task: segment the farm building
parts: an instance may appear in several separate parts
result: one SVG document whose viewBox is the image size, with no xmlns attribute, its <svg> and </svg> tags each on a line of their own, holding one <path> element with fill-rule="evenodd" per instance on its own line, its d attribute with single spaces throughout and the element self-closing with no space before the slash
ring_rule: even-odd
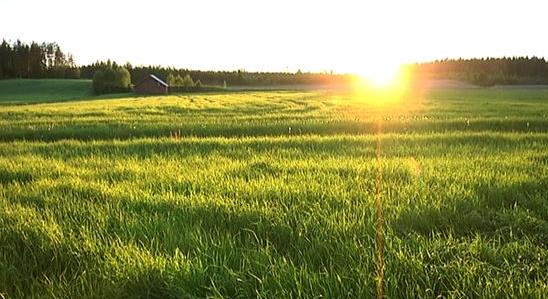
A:
<svg viewBox="0 0 548 299">
<path fill-rule="evenodd" d="M 138 83 L 134 87 L 134 92 L 138 94 L 168 94 L 168 84 L 159 78 L 152 74 L 150 74 L 144 78 Z"/>
</svg>

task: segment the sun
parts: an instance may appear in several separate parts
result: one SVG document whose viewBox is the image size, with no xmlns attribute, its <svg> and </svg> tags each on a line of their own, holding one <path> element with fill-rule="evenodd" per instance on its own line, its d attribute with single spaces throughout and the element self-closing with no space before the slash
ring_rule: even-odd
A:
<svg viewBox="0 0 548 299">
<path fill-rule="evenodd" d="M 409 72 L 407 68 L 400 65 L 381 64 L 377 66 L 370 66 L 355 77 L 355 91 L 364 102 L 376 106 L 385 106 L 389 104 L 399 103 L 403 98 L 408 90 L 409 78 Z"/>
<path fill-rule="evenodd" d="M 397 81 L 401 79 L 400 76 L 403 68 L 399 65 L 380 64 L 378 65 L 370 65 L 359 74 L 358 75 L 369 85 L 376 88 L 388 88 L 397 83 Z"/>
</svg>

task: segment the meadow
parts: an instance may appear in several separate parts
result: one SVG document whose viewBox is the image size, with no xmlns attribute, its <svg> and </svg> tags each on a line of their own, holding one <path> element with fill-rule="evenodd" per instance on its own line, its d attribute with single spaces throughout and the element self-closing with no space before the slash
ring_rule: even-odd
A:
<svg viewBox="0 0 548 299">
<path fill-rule="evenodd" d="M 548 89 L 438 89 L 412 95 L 398 103 L 379 105 L 358 94 L 340 91 L 253 91 L 182 94 L 163 96 L 106 98 L 83 94 L 86 89 L 75 89 L 71 97 L 16 94 L 0 87 L 0 298 L 256 298 L 371 298 L 377 296 L 377 253 L 382 252 L 383 267 L 382 294 L 389 298 L 517 298 L 543 298 L 548 291 Z M 377 248 L 378 210 L 382 208 L 382 248 Z"/>
</svg>

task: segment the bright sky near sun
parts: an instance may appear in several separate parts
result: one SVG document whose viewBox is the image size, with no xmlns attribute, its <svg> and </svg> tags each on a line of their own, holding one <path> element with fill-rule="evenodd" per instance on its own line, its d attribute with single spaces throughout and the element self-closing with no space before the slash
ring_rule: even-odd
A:
<svg viewBox="0 0 548 299">
<path fill-rule="evenodd" d="M 454 1 L 407 1 L 360 1 L 278 0 L 274 1 L 210 0 L 177 1 L 173 0 L 138 1 L 104 0 L 86 1 L 52 0 L 0 0 L 0 37 L 13 41 L 18 38 L 24 41 L 57 41 L 65 51 L 73 54 L 79 65 L 109 58 L 122 63 L 129 61 L 135 65 L 150 64 L 209 70 L 232 70 L 242 68 L 251 71 L 295 71 L 299 69 L 309 71 L 359 72 L 368 68 L 444 58 L 525 55 L 548 56 L 547 17 L 548 1 L 521 0 L 517 1 L 464 0 Z"/>
</svg>

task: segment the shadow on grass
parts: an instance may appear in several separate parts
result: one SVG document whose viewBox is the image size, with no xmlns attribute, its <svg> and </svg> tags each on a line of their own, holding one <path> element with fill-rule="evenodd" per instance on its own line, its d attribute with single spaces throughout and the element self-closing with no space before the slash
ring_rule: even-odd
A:
<svg viewBox="0 0 548 299">
<path fill-rule="evenodd" d="M 6 185 L 11 183 L 15 183 L 24 184 L 32 182 L 34 180 L 34 176 L 31 171 L 19 170 L 14 170 L 4 169 L 0 168 L 0 185 Z"/>
<path fill-rule="evenodd" d="M 167 273 L 161 269 L 152 267 L 147 269 L 131 279 L 120 282 L 124 293 L 123 298 L 169 299 L 182 298 L 199 298 L 191 294 L 201 293 L 199 294 L 204 297 L 205 297 L 209 294 L 199 289 L 204 286 L 199 285 L 193 286 L 193 290 L 190 290 L 183 282 L 186 277 L 180 277 L 176 274 L 171 274 Z"/>
<path fill-rule="evenodd" d="M 438 234 L 459 236 L 463 237 L 479 235 L 486 237 L 499 237 L 510 240 L 517 238 L 527 238 L 540 245 L 548 246 L 548 204 L 545 197 L 548 192 L 548 181 L 544 180 L 526 181 L 503 186 L 491 186 L 486 183 L 476 183 L 474 197 L 465 197 L 458 199 L 448 199 L 444 205 L 440 207 L 421 206 L 403 213 L 391 224 L 400 235 L 405 235 L 409 233 L 416 233 L 426 236 Z"/>
<path fill-rule="evenodd" d="M 162 242 L 168 253 L 181 245 L 185 246 L 184 242 L 172 243 L 168 240 L 175 241 L 170 234 L 176 234 L 176 230 L 183 227 L 196 229 L 211 236 L 231 237 L 243 246 L 270 246 L 280 254 L 287 254 L 296 243 L 298 236 L 292 227 L 273 217 L 258 212 L 242 211 L 235 208 L 230 208 L 217 205 L 180 205 L 175 203 L 165 202 L 152 203 L 141 201 L 125 201 L 123 205 L 128 210 L 144 219 L 156 219 L 155 223 L 145 220 L 140 223 L 136 223 L 131 227 L 127 227 L 127 231 L 142 231 L 144 227 L 151 225 L 155 227 L 156 237 L 164 238 L 167 242 Z M 145 239 L 151 236 L 142 235 Z M 170 245 L 175 247 L 169 249 Z"/>
<path fill-rule="evenodd" d="M 317 122 L 299 118 L 287 119 L 282 122 L 276 119 L 259 119 L 248 122 L 237 122 L 230 116 L 230 112 L 223 112 L 213 108 L 208 111 L 199 111 L 210 114 L 201 115 L 201 119 L 189 121 L 175 120 L 169 123 L 155 122 L 142 123 L 138 120 L 126 123 L 103 121 L 95 123 L 76 120 L 68 126 L 53 126 L 47 125 L 7 127 L 0 136 L 0 140 L 5 142 L 23 140 L 39 141 L 80 140 L 86 141 L 93 140 L 124 140 L 140 138 L 154 138 L 171 136 L 175 131 L 180 138 L 191 137 L 254 137 L 316 135 L 324 136 L 343 135 L 368 135 L 375 134 L 377 130 L 377 125 L 375 121 L 369 120 L 354 121 L 350 120 L 322 121 Z M 501 132 L 514 133 L 543 133 L 548 132 L 548 120 L 536 120 L 528 121 L 477 121 L 469 127 L 462 121 L 454 121 L 434 122 L 426 120 L 408 121 L 395 120 L 383 123 L 383 132 L 401 134 L 462 133 Z M 143 111 L 142 114 L 173 115 L 180 112 L 149 112 Z M 227 120 L 210 122 L 210 119 L 215 120 L 219 115 Z M 186 112 L 190 116 L 190 112 Z"/>
<path fill-rule="evenodd" d="M 371 138 L 354 138 L 347 136 L 324 138 L 313 136 L 300 136 L 291 138 L 253 139 L 201 139 L 193 138 L 150 140 L 143 139 L 130 142 L 96 142 L 92 143 L 66 142 L 47 144 L 36 144 L 24 149 L 34 155 L 47 158 L 68 159 L 93 156 L 119 158 L 129 158 L 176 157 L 206 156 L 217 155 L 230 157 L 234 159 L 247 159 L 256 155 L 282 155 L 286 158 L 302 158 L 303 154 L 335 157 L 371 158 L 375 157 L 375 140 Z M 528 135 L 517 137 L 496 135 L 436 135 L 419 138 L 415 136 L 388 136 L 382 140 L 385 151 L 384 155 L 388 158 L 395 157 L 416 156 L 419 152 L 421 157 L 442 157 L 452 152 L 459 152 L 463 157 L 481 154 L 492 155 L 492 150 L 485 152 L 485 148 L 496 149 L 499 154 L 511 153 L 525 149 L 541 148 L 544 144 L 548 144 L 548 136 L 538 135 Z M 6 145 L 0 147 L 0 151 L 5 157 L 21 155 L 22 151 Z M 539 156 L 534 158 L 542 162 L 546 157 Z"/>
<path fill-rule="evenodd" d="M 0 273 L 0 293 L 14 296 L 13 298 L 29 296 L 49 284 L 63 282 L 69 284 L 87 271 L 85 265 L 95 258 L 91 253 L 67 245 L 58 233 L 46 224 L 38 220 L 29 220 L 33 225 L 20 223 L 23 221 L 27 221 L 3 215 L 0 218 L 2 226 L 0 230 Z"/>
</svg>

